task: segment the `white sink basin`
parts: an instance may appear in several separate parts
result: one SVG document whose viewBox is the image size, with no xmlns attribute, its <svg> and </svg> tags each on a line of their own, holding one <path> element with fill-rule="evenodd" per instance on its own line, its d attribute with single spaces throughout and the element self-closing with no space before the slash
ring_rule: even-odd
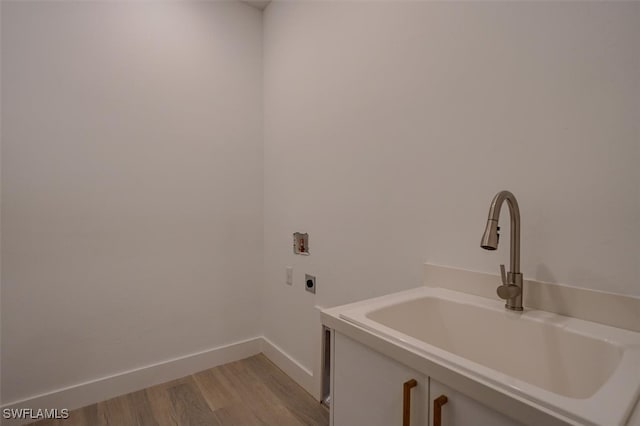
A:
<svg viewBox="0 0 640 426">
<path fill-rule="evenodd" d="M 615 328 L 541 311 L 527 310 L 521 313 L 507 311 L 499 300 L 492 300 L 444 289 L 425 287 L 350 305 L 340 317 L 419 352 L 443 365 L 463 372 L 467 375 L 528 400 L 585 424 L 602 425 L 622 425 L 632 410 L 640 389 L 640 333 Z"/>
<path fill-rule="evenodd" d="M 503 310 L 499 311 L 434 297 L 423 297 L 376 310 L 366 314 L 369 319 L 455 354 L 552 392 L 574 398 L 586 398 L 593 395 L 609 377 L 621 360 L 623 348 L 614 343 L 581 334 L 563 327 L 561 317 L 556 317 L 554 321 L 536 321 L 530 315 L 512 314 Z"/>
</svg>

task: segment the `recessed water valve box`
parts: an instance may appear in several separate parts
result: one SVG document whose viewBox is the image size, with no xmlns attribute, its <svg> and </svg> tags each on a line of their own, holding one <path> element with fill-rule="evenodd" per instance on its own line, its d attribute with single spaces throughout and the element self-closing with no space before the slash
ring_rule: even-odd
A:
<svg viewBox="0 0 640 426">
<path fill-rule="evenodd" d="M 316 277 L 308 274 L 305 274 L 305 290 L 314 294 L 316 293 Z"/>
<path fill-rule="evenodd" d="M 295 232 L 293 235 L 293 244 L 294 254 L 305 255 L 309 255 L 309 237 L 308 233 L 303 233 Z"/>
</svg>

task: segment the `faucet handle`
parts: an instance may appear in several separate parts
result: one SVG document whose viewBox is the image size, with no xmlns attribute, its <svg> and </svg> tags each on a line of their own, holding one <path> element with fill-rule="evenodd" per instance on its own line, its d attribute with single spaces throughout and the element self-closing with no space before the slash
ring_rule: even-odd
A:
<svg viewBox="0 0 640 426">
<path fill-rule="evenodd" d="M 507 285 L 502 285 L 497 288 L 497 293 L 500 298 L 506 300 L 516 297 L 522 294 L 522 289 L 516 285 L 511 284 Z"/>
<path fill-rule="evenodd" d="M 506 272 L 505 270 L 505 266 L 504 264 L 500 264 L 500 267 L 501 277 L 503 285 L 508 285 Z"/>
</svg>

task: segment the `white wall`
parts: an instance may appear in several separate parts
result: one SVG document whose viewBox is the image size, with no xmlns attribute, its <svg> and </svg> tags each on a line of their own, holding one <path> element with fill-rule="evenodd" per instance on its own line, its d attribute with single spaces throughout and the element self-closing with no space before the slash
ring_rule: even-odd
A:
<svg viewBox="0 0 640 426">
<path fill-rule="evenodd" d="M 259 288 L 262 277 L 262 12 L 238 2 L 44 2 L 2 2 L 2 396 L 5 403 L 81 382 L 261 334 Z"/>
<path fill-rule="evenodd" d="M 264 323 L 266 336 L 306 367 L 315 369 L 318 317 L 313 305 L 330 306 L 421 285 L 423 262 L 497 273 L 499 263 L 508 263 L 508 215 L 504 212 L 501 248 L 496 252 L 483 251 L 479 246 L 491 199 L 501 188 L 513 191 L 520 203 L 522 218 L 522 270 L 528 278 L 640 296 L 640 3 L 530 2 L 526 3 L 484 2 L 274 2 L 265 10 L 265 292 Z M 310 232 L 310 257 L 292 255 L 291 234 L 295 231 Z M 318 286 L 315 297 L 303 290 L 303 273 L 316 273 Z M 295 287 L 285 285 L 285 266 L 294 265 Z"/>
<path fill-rule="evenodd" d="M 498 264 L 508 261 L 508 225 L 503 222 L 503 244 L 496 254 L 478 248 L 491 198 L 499 189 L 511 189 L 520 200 L 523 223 L 523 269 L 526 277 L 639 296 L 640 254 L 640 47 L 640 4 L 628 3 L 273 2 L 266 10 L 262 34 L 260 12 L 235 2 L 2 2 L 2 403 L 261 334 L 307 368 L 316 368 L 318 315 L 314 305 L 329 306 L 420 285 L 424 261 L 496 273 Z M 291 233 L 310 232 L 311 257 L 292 255 Z M 302 290 L 304 272 L 319 276 L 316 297 Z M 285 285 L 285 266 L 295 265 L 295 287 Z M 264 76 L 264 164 L 261 125 Z M 263 280 L 263 315 L 260 323 L 259 289 Z M 265 56 L 263 77 L 261 37 Z"/>
</svg>

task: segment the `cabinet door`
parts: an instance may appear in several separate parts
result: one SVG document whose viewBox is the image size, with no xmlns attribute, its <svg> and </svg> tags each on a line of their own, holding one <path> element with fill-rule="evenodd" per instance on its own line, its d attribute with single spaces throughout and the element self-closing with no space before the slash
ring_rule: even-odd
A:
<svg viewBox="0 0 640 426">
<path fill-rule="evenodd" d="M 333 391 L 331 398 L 331 406 L 333 426 L 401 426 L 403 421 L 403 383 L 415 378 L 417 385 L 410 390 L 411 414 L 411 426 L 425 426 L 428 415 L 428 381 L 425 376 L 347 337 L 336 332 L 333 345 L 334 355 L 332 367 Z"/>
<path fill-rule="evenodd" d="M 474 400 L 430 378 L 429 383 L 430 408 L 429 421 L 430 426 L 521 426 L 522 424 L 490 408 L 485 406 Z M 441 396 L 445 396 L 448 400 L 441 408 L 441 421 L 440 425 L 433 421 L 435 412 L 434 401 Z"/>
</svg>

